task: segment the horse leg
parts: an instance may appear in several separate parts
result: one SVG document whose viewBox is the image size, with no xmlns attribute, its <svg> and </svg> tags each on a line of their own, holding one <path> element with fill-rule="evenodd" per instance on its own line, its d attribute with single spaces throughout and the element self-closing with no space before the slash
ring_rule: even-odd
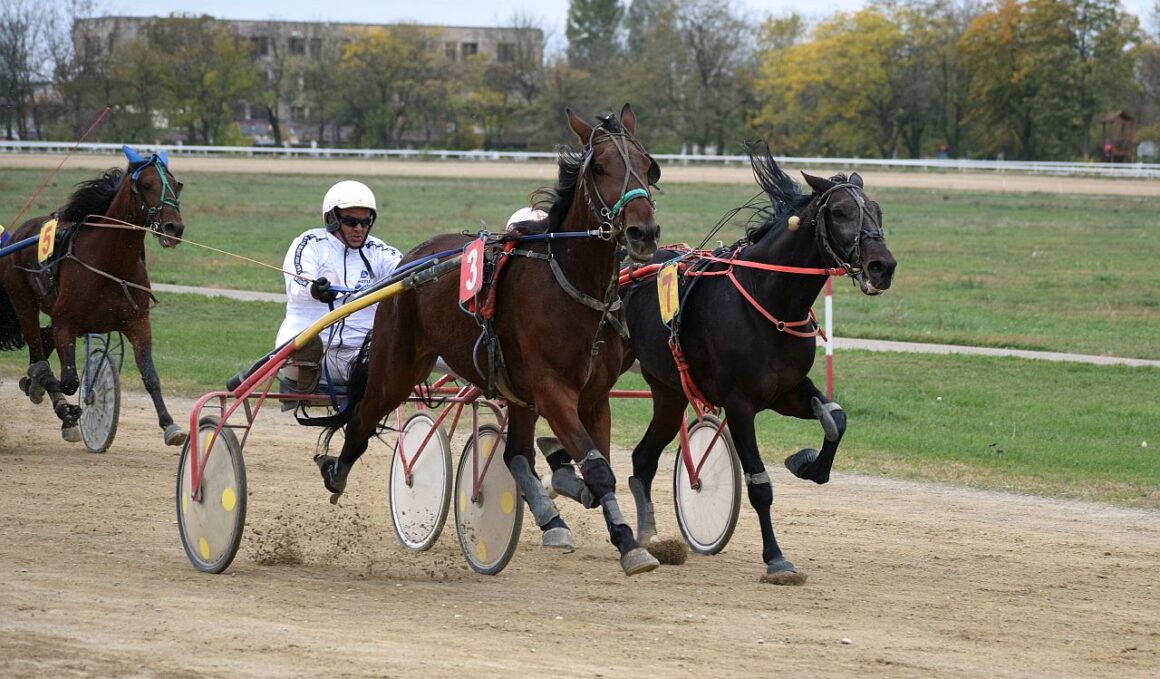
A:
<svg viewBox="0 0 1160 679">
<path fill-rule="evenodd" d="M 615 477 L 607 459 L 601 452 L 581 423 L 578 412 L 578 396 L 575 391 L 553 383 L 535 395 L 537 406 L 548 421 L 556 435 L 580 467 L 584 482 L 591 494 L 601 506 L 612 544 L 619 550 L 621 567 L 627 576 L 650 571 L 659 566 L 659 562 L 638 543 L 620 511 L 615 494 Z"/>
<path fill-rule="evenodd" d="M 29 380 L 26 391 L 30 398 L 39 392 L 47 391 L 55 412 L 62 422 L 61 434 L 63 439 L 69 442 L 78 442 L 82 439 L 79 428 L 80 406 L 69 404 L 65 396 L 75 393 L 79 382 L 76 378 L 75 359 L 75 340 L 67 335 L 67 328 L 63 329 L 58 323 L 53 329 L 54 337 L 61 365 L 62 376 L 59 381 L 53 373 L 43 348 L 45 344 L 42 334 L 34 315 L 29 324 L 33 340 L 28 342 L 31 356 L 35 347 L 42 358 L 30 364 L 28 371 Z M 72 383 L 68 378 L 70 366 L 72 371 Z M 22 327 L 26 324 L 22 321 Z"/>
<path fill-rule="evenodd" d="M 55 413 L 62 422 L 61 433 L 63 439 L 71 443 L 79 442 L 82 438 L 79 427 L 79 420 L 81 412 L 80 406 L 69 404 L 62 390 L 60 383 L 53 373 L 48 360 L 40 360 L 30 365 L 28 369 L 29 388 L 26 392 L 30 397 L 39 390 L 41 394 L 47 391 Z"/>
<path fill-rule="evenodd" d="M 508 434 L 504 455 L 504 459 L 542 534 L 542 544 L 546 547 L 562 549 L 571 553 L 575 548 L 573 535 L 533 470 L 534 450 L 532 443 L 536 418 L 534 412 L 509 404 Z"/>
<path fill-rule="evenodd" d="M 48 368 L 47 360 L 50 356 L 54 347 L 51 326 L 39 328 L 39 311 L 35 303 L 31 301 L 31 296 L 19 297 L 10 297 L 0 288 L 0 294 L 8 297 L 19 326 L 20 333 L 29 352 L 28 373 L 19 379 L 19 388 L 35 404 L 42 403 L 46 390 L 39 380 L 33 377 L 34 365 L 45 361 L 45 368 Z M 43 369 L 37 368 L 35 372 L 40 373 Z M 51 378 L 51 369 L 48 374 Z"/>
<path fill-rule="evenodd" d="M 774 404 L 774 409 L 781 414 L 806 419 L 818 419 L 822 425 L 824 436 L 821 451 L 811 448 L 805 448 L 787 457 L 783 463 L 795 476 L 813 481 L 818 484 L 824 484 L 828 482 L 836 452 L 845 431 L 847 422 L 845 414 L 840 405 L 826 398 L 809 379 L 805 379 L 793 393 L 788 394 Z"/>
<path fill-rule="evenodd" d="M 334 505 L 345 490 L 349 473 L 355 463 L 367 449 L 370 437 L 375 434 L 382 418 L 402 404 L 416 385 L 429 373 L 435 362 L 435 357 L 420 361 L 413 350 L 413 338 L 399 335 L 396 341 L 386 342 L 386 347 L 380 352 L 371 351 L 368 363 L 359 362 L 353 367 L 346 408 L 352 408 L 349 420 L 344 427 L 344 444 L 338 457 L 320 454 L 314 458 L 319 468 L 325 486 L 332 494 L 330 501 Z M 371 380 L 372 375 L 380 378 Z"/>
<path fill-rule="evenodd" d="M 147 316 L 143 316 L 126 325 L 123 331 L 133 350 L 135 360 L 143 383 L 151 399 L 158 417 L 159 426 L 163 429 L 163 439 L 165 444 L 171 446 L 183 446 L 189 436 L 173 419 L 168 411 L 163 398 L 160 380 L 154 365 L 151 349 L 151 328 Z M 63 363 L 64 347 L 59 346 L 60 340 L 58 335 L 58 350 L 61 354 Z"/>
<path fill-rule="evenodd" d="M 742 465 L 750 502 L 758 517 L 763 542 L 762 559 L 766 566 L 766 572 L 762 579 L 773 584 L 804 584 L 805 578 L 783 554 L 777 542 L 772 524 L 771 513 L 773 494 L 771 482 L 760 456 L 754 429 L 754 413 L 750 407 L 726 406 L 730 430 Z"/>
<path fill-rule="evenodd" d="M 632 452 L 633 475 L 627 480 L 637 508 L 638 526 L 638 538 L 645 546 L 657 536 L 654 506 L 651 499 L 651 486 L 657 472 L 659 458 L 666 446 L 670 444 L 680 430 L 681 420 L 688 401 L 682 392 L 668 389 L 659 385 L 654 385 L 652 391 L 653 416 L 644 435 Z"/>
</svg>

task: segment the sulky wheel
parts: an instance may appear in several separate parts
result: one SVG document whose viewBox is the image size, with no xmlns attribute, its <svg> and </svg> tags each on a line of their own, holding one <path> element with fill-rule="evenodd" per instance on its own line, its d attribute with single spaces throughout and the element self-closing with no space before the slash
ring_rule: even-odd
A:
<svg viewBox="0 0 1160 679">
<path fill-rule="evenodd" d="M 208 446 L 218 422 L 217 417 L 205 417 L 200 420 L 197 433 L 200 459 L 205 465 L 200 484 L 202 492 L 199 499 L 195 499 L 192 490 L 191 445 L 188 441 L 182 449 L 177 478 L 177 515 L 180 537 L 186 553 L 194 567 L 200 571 L 210 573 L 220 573 L 228 567 L 238 551 L 245 523 L 247 493 L 245 469 L 241 448 L 232 430 L 227 428 L 221 429 L 211 450 Z"/>
<path fill-rule="evenodd" d="M 508 564 L 516 549 L 522 526 L 523 504 L 516 484 L 503 460 L 504 438 L 496 426 L 488 424 L 479 427 L 477 434 L 479 445 L 478 461 L 473 453 L 473 441 L 468 440 L 458 465 L 455 496 L 455 517 L 457 534 L 462 551 L 472 569 L 481 574 L 490 575 L 498 573 Z M 473 498 L 473 477 L 480 475 L 477 493 Z M 490 452 L 493 459 L 483 472 Z"/>
<path fill-rule="evenodd" d="M 740 510 L 742 470 L 727 428 L 713 441 L 719 422 L 715 417 L 707 416 L 689 429 L 689 443 L 694 469 L 704 461 L 700 471 L 697 487 L 690 483 L 690 475 L 685 466 L 682 455 L 677 455 L 674 471 L 673 491 L 677 522 L 684 539 L 693 551 L 706 555 L 717 554 L 727 545 L 735 528 Z"/>
<path fill-rule="evenodd" d="M 86 355 L 82 373 L 81 390 L 79 399 L 81 410 L 79 425 L 83 442 L 88 451 L 94 453 L 104 453 L 113 442 L 118 424 L 120 404 L 120 391 L 118 369 L 106 348 L 93 348 Z"/>
<path fill-rule="evenodd" d="M 440 536 L 449 508 L 451 492 L 451 455 L 449 439 L 444 429 L 436 426 L 434 419 L 428 413 L 420 412 L 411 416 L 403 427 L 393 456 L 388 485 L 392 522 L 397 538 L 407 549 L 421 551 L 429 549 Z M 404 469 L 404 461 L 399 449 L 399 444 L 412 466 L 409 479 Z M 420 450 L 429 435 L 426 445 Z"/>
</svg>

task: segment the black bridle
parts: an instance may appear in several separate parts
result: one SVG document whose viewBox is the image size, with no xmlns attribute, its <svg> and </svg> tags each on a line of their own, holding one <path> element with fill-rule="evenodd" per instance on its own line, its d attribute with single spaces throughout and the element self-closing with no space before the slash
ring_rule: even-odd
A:
<svg viewBox="0 0 1160 679">
<path fill-rule="evenodd" d="M 624 132 L 610 132 L 601 128 L 595 128 L 586 144 L 580 168 L 580 181 L 586 205 L 598 224 L 598 235 L 602 240 L 623 239 L 623 210 L 633 199 L 644 198 L 655 207 L 655 203 L 648 188 L 659 179 L 659 169 L 656 163 L 635 138 Z M 610 207 L 599 191 L 589 191 L 589 178 L 591 174 L 591 162 L 596 145 L 611 142 L 621 157 L 626 170 L 621 185 L 620 198 Z M 634 147 L 651 162 L 646 182 L 632 167 L 630 155 L 630 147 Z M 639 185 L 632 189 L 628 188 L 631 178 Z M 600 205 L 599 210 L 593 204 L 592 193 Z M 597 138 L 597 132 L 604 135 Z"/>
<path fill-rule="evenodd" d="M 182 187 L 181 183 L 174 180 L 177 184 L 176 188 L 168 182 L 167 165 L 162 158 L 155 154 L 148 159 L 133 168 L 129 178 L 131 191 L 139 200 L 138 211 L 145 216 L 145 226 L 160 236 L 165 235 L 162 230 L 162 213 L 166 206 L 180 212 L 180 206 L 179 195 Z M 158 200 L 155 205 L 149 206 L 142 195 L 138 183 L 141 174 L 146 167 L 153 167 L 156 171 L 161 183 Z"/>
<path fill-rule="evenodd" d="M 865 195 L 858 185 L 850 183 L 840 183 L 820 194 L 817 200 L 818 205 L 815 215 L 815 234 L 819 249 L 831 258 L 832 262 L 845 270 L 847 276 L 856 276 L 862 272 L 861 243 L 863 239 L 884 241 L 884 234 L 880 223 L 867 208 Z M 844 190 L 849 194 L 858 206 L 858 230 L 846 254 L 842 256 L 835 251 L 831 243 L 834 239 L 825 216 L 829 210 L 829 203 L 833 195 L 840 190 Z"/>
</svg>

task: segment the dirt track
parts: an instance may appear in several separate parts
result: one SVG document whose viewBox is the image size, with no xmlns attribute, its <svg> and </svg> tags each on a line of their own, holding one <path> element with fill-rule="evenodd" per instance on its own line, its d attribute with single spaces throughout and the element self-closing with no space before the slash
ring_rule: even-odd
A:
<svg viewBox="0 0 1160 679">
<path fill-rule="evenodd" d="M 341 507 L 331 507 L 310 461 L 312 434 L 276 412 L 264 412 L 245 452 L 250 489 L 248 526 L 239 557 L 225 575 L 196 574 L 182 552 L 174 519 L 175 449 L 164 449 L 145 396 L 128 392 L 117 439 L 108 455 L 92 455 L 60 440 L 54 425 L 39 431 L 32 423 L 53 421 L 46 405 L 29 405 L 9 379 L 0 383 L 0 526 L 0 676 L 549 676 L 768 676 L 776 672 L 799 676 L 1158 676 L 1160 663 L 1160 514 L 839 474 L 827 487 L 815 487 L 774 469 L 776 526 L 787 553 L 811 577 L 805 587 L 783 588 L 758 583 L 760 538 L 748 505 L 727 551 L 630 579 L 621 576 L 598 514 L 563 505 L 580 543 L 576 554 L 564 555 L 539 548 L 537 533 L 528 527 L 510 567 L 494 578 L 476 575 L 466 568 L 450 525 L 431 552 L 405 553 L 394 539 L 383 490 L 390 456 L 380 444 L 359 464 Z M 661 534 L 675 535 L 666 472 L 658 481 Z M 615 456 L 626 510 L 626 453 Z M 184 417 L 191 404 L 178 400 L 170 406 Z"/>
<path fill-rule="evenodd" d="M 534 179 L 547 184 L 555 178 L 556 170 L 554 164 L 541 162 L 481 162 L 459 161 L 429 162 L 389 160 L 315 160 L 272 158 L 212 158 L 174 157 L 172 164 L 176 172 L 220 172 L 306 174 L 358 176 L 393 175 L 441 177 L 477 177 Z M 1013 174 L 945 172 L 896 172 L 871 169 L 861 171 L 870 187 L 896 187 L 997 192 L 1026 192 L 1144 196 L 1160 196 L 1160 181 Z M 718 167 L 686 166 L 667 162 L 662 164 L 663 184 L 689 182 L 730 183 L 753 184 L 752 173 L 747 166 Z M 2 154 L 0 158 L 0 167 L 51 169 L 60 164 L 61 156 Z M 119 164 L 116 157 L 77 155 L 68 159 L 66 167 L 102 169 Z M 801 169 L 828 176 L 834 169 L 787 168 L 792 174 Z"/>
</svg>

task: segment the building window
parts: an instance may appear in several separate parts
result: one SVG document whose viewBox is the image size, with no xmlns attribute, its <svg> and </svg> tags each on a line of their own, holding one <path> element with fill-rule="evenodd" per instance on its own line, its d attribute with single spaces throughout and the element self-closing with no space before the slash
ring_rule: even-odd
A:
<svg viewBox="0 0 1160 679">
<path fill-rule="evenodd" d="M 300 106 L 290 106 L 290 121 L 292 122 L 301 121 L 305 120 L 305 112 L 304 107 Z"/>
<path fill-rule="evenodd" d="M 319 58 L 322 53 L 322 42 L 321 38 L 311 38 L 309 45 L 310 56 L 314 58 Z"/>
<path fill-rule="evenodd" d="M 451 42 L 447 42 L 449 43 L 445 43 L 445 54 L 449 61 L 456 61 L 458 56 L 458 44 Z"/>
<path fill-rule="evenodd" d="M 267 36 L 254 36 L 250 38 L 252 44 L 252 48 L 254 56 L 268 56 L 269 52 L 269 40 Z"/>
<path fill-rule="evenodd" d="M 497 60 L 500 62 L 511 62 L 515 61 L 516 44 L 510 43 L 498 43 L 497 48 Z"/>
<path fill-rule="evenodd" d="M 288 46 L 290 55 L 301 55 L 305 54 L 306 48 L 305 38 L 300 37 L 290 37 Z"/>
<path fill-rule="evenodd" d="M 462 45 L 462 54 L 464 58 L 466 58 L 478 54 L 478 43 L 470 42 L 463 42 Z"/>
</svg>

